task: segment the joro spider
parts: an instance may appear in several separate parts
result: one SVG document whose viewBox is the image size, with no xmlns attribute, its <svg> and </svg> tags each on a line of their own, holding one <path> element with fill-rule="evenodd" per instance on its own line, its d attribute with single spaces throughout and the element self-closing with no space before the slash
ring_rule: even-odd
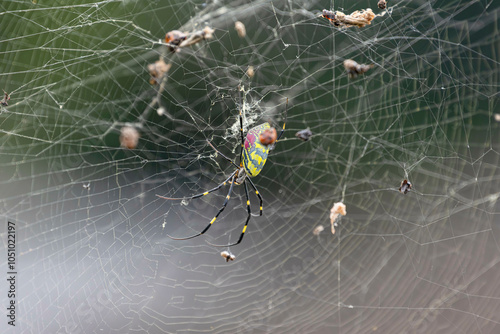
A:
<svg viewBox="0 0 500 334">
<path fill-rule="evenodd" d="M 231 195 L 234 184 L 240 185 L 243 184 L 245 189 L 247 212 L 248 213 L 246 221 L 238 241 L 232 244 L 220 245 L 213 244 L 207 241 L 208 244 L 217 247 L 229 247 L 237 245 L 242 241 L 251 217 L 251 212 L 247 181 L 251 185 L 260 201 L 260 216 L 262 216 L 263 208 L 263 199 L 252 180 L 250 178 L 258 175 L 261 171 L 267 159 L 269 151 L 273 149 L 275 144 L 281 137 L 285 130 L 287 116 L 288 102 L 287 98 L 285 113 L 285 118 L 281 132 L 278 136 L 276 129 L 267 122 L 252 128 L 247 133 L 245 137 L 243 133 L 243 125 L 241 103 L 239 113 L 241 141 L 241 148 L 239 158 L 240 162 L 239 166 L 229 158 L 223 154 L 207 140 L 208 144 L 221 156 L 232 164 L 236 169 L 229 177 L 216 187 L 205 192 L 190 197 L 178 198 L 172 198 L 156 195 L 160 198 L 170 200 L 189 200 L 205 196 L 221 188 L 229 182 L 230 186 L 227 196 L 222 206 L 214 217 L 206 227 L 200 232 L 194 235 L 182 238 L 173 237 L 167 234 L 168 237 L 174 240 L 188 240 L 203 235 L 209 229 L 226 207 Z"/>
</svg>

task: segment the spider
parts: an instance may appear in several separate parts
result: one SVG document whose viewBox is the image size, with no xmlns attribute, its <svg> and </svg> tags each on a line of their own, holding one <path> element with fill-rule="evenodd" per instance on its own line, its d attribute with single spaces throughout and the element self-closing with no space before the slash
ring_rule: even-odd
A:
<svg viewBox="0 0 500 334">
<path fill-rule="evenodd" d="M 203 235 L 209 229 L 226 207 L 231 195 L 234 185 L 244 185 L 246 198 L 247 212 L 247 218 L 239 239 L 233 243 L 225 245 L 218 245 L 207 242 L 209 244 L 216 247 L 229 247 L 237 245 L 242 242 L 246 229 L 251 217 L 251 212 L 247 181 L 253 189 L 260 202 L 260 216 L 262 216 L 263 208 L 263 199 L 252 180 L 250 178 L 258 175 L 261 171 L 267 159 L 269 151 L 273 149 L 275 144 L 281 137 L 285 130 L 287 116 L 288 102 L 287 98 L 285 113 L 285 118 L 281 132 L 277 136 L 277 131 L 268 122 L 249 129 L 245 137 L 243 131 L 243 123 L 241 105 L 241 93 L 239 93 L 240 97 L 240 105 L 239 114 L 241 141 L 241 148 L 239 156 L 240 164 L 238 165 L 229 158 L 223 154 L 213 145 L 207 139 L 207 143 L 222 157 L 233 165 L 236 169 L 229 177 L 216 187 L 204 192 L 190 197 L 178 198 L 172 198 L 156 195 L 160 198 L 170 200 L 188 200 L 198 198 L 209 194 L 221 188 L 229 182 L 230 186 L 227 196 L 222 206 L 214 217 L 202 231 L 194 235 L 182 238 L 173 237 L 167 234 L 168 237 L 174 240 L 188 240 Z"/>
</svg>

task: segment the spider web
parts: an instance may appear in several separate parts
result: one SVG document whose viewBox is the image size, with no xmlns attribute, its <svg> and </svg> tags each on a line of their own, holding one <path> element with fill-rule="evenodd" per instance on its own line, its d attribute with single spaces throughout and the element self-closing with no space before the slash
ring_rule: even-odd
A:
<svg viewBox="0 0 500 334">
<path fill-rule="evenodd" d="M 2 332 L 40 333 L 497 333 L 500 328 L 499 212 L 500 180 L 499 99 L 500 6 L 497 1 L 388 1 L 388 11 L 364 28 L 337 29 L 319 14 L 323 8 L 347 13 L 371 7 L 378 15 L 377 1 L 150 1 L 83 1 L 76 3 L 35 1 L 3 1 L 0 5 L 0 84 L 12 97 L 0 114 L 1 211 L 3 220 L 16 222 L 18 267 L 16 328 L 1 322 Z M 246 218 L 244 187 L 236 187 L 226 209 L 204 236 L 184 241 L 170 240 L 166 234 L 181 237 L 202 231 L 221 207 L 229 187 L 192 201 L 166 201 L 155 196 L 183 197 L 206 191 L 226 179 L 235 169 L 207 145 L 207 138 L 226 156 L 237 158 L 240 146 L 238 110 L 243 109 L 245 131 L 268 120 L 281 128 L 287 97 L 289 101 L 285 134 L 270 154 L 263 172 L 253 180 L 264 199 L 264 215 L 252 217 L 242 243 L 229 249 L 237 258 L 228 264 L 207 241 L 220 244 L 237 241 Z M 198 31 L 207 26 L 214 28 L 213 38 L 172 54 L 162 40 L 167 31 Z M 147 66 L 162 57 L 171 67 L 162 86 L 150 84 Z M 120 129 L 125 126 L 135 127 L 141 136 L 135 149 L 120 148 Z M 366 73 L 350 80 L 341 64 L 347 59 L 375 66 Z M 330 207 L 341 200 L 348 207 L 333 236 L 330 230 Z M 309 127 L 314 135 L 306 143 L 294 137 L 295 132 Z M 403 178 L 414 185 L 407 195 L 397 191 Z M 239 20 L 246 25 L 246 37 L 239 37 L 233 25 Z M 252 212 L 258 214 L 258 199 L 250 193 Z M 6 254 L 1 252 L 0 267 L 7 273 Z M 8 235 L 3 227 L 0 238 L 6 249 Z M 326 229 L 317 236 L 312 233 L 319 224 Z M 9 303 L 2 292 L 2 309 Z M 248 66 L 254 67 L 254 76 L 247 75 Z"/>
</svg>

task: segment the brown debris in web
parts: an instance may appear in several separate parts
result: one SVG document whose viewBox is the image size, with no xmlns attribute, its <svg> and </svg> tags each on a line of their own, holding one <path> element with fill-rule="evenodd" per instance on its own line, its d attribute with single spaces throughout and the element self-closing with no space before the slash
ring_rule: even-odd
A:
<svg viewBox="0 0 500 334">
<path fill-rule="evenodd" d="M 119 138 L 121 147 L 127 148 L 130 149 L 135 149 L 137 146 L 140 136 L 140 135 L 136 128 L 131 126 L 126 126 L 122 127 L 120 131 L 120 136 Z"/>
<path fill-rule="evenodd" d="M 351 59 L 346 59 L 343 63 L 347 73 L 348 73 L 349 78 L 356 78 L 357 76 L 362 74 L 366 72 L 373 67 L 373 64 L 367 65 L 363 64 L 359 64 L 355 61 Z"/>
<path fill-rule="evenodd" d="M 381 14 L 375 15 L 371 8 L 366 8 L 368 9 L 354 11 L 354 12 L 348 15 L 340 11 L 335 11 L 335 12 L 324 9 L 321 16 L 327 19 L 335 26 L 341 28 L 348 28 L 353 26 L 357 26 L 359 28 L 365 27 L 365 26 L 370 24 L 373 19 L 378 16 L 384 16 L 385 12 Z"/>
<path fill-rule="evenodd" d="M 176 52 L 181 48 L 191 46 L 200 42 L 204 40 L 212 39 L 213 37 L 214 29 L 207 26 L 203 30 L 197 31 L 191 33 L 183 32 L 176 30 L 171 31 L 167 33 L 165 37 L 165 41 L 169 46 L 170 52 Z"/>
<path fill-rule="evenodd" d="M 150 84 L 155 85 L 161 83 L 161 81 L 165 75 L 170 69 L 172 65 L 170 63 L 166 64 L 162 57 L 159 60 L 152 64 L 148 64 L 148 69 L 150 73 L 151 77 L 150 80 Z"/>
<path fill-rule="evenodd" d="M 8 106 L 8 102 L 10 99 L 10 95 L 4 90 L 3 89 L 4 97 L 1 101 L 0 100 L 1 105 L 6 106 Z"/>
<path fill-rule="evenodd" d="M 340 215 L 345 216 L 346 214 L 346 208 L 345 204 L 341 202 L 336 202 L 338 203 L 334 203 L 334 205 L 331 209 L 330 213 L 331 229 L 332 234 L 335 234 L 335 228 L 338 224 L 338 222 L 337 221 Z"/>
<path fill-rule="evenodd" d="M 180 48 L 190 46 L 198 43 L 204 40 L 212 39 L 213 37 L 214 29 L 211 28 L 207 26 L 202 30 L 200 31 L 196 31 L 192 33 L 188 34 L 187 38 L 180 43 L 179 46 Z"/>
</svg>

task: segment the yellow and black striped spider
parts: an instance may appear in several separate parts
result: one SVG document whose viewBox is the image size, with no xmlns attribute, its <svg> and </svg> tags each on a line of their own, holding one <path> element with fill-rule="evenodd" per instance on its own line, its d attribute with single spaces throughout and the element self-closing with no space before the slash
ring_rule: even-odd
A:
<svg viewBox="0 0 500 334">
<path fill-rule="evenodd" d="M 260 201 L 260 216 L 262 216 L 263 203 L 263 199 L 250 177 L 254 177 L 258 175 L 266 162 L 269 151 L 274 148 L 275 143 L 280 139 L 285 130 L 288 104 L 288 98 L 285 110 L 285 120 L 281 132 L 277 136 L 277 131 L 267 122 L 250 129 L 244 137 L 243 131 L 243 123 L 241 105 L 241 92 L 240 94 L 240 105 L 239 114 L 241 139 L 240 164 L 238 165 L 219 151 L 207 140 L 208 144 L 221 156 L 232 164 L 236 169 L 226 180 L 214 188 L 207 191 L 190 197 L 178 198 L 171 198 L 157 195 L 158 197 L 169 200 L 186 200 L 195 199 L 209 194 L 221 188 L 229 182 L 230 186 L 229 191 L 222 206 L 214 217 L 206 227 L 200 232 L 194 235 L 182 238 L 176 238 L 167 234 L 168 237 L 175 240 L 186 240 L 200 236 L 207 232 L 208 230 L 226 207 L 231 195 L 234 184 L 238 185 L 243 184 L 245 189 L 247 210 L 248 213 L 246 221 L 241 234 L 237 242 L 226 245 L 216 245 L 208 242 L 210 245 L 218 247 L 228 247 L 238 245 L 242 241 L 249 222 L 251 217 L 251 212 L 247 181 L 250 183 Z"/>
</svg>

